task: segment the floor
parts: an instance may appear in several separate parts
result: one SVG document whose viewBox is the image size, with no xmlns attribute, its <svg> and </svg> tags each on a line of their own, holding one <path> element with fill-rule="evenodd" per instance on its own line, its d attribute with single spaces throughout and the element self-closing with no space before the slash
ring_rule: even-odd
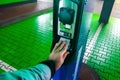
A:
<svg viewBox="0 0 120 80">
<path fill-rule="evenodd" d="M 38 63 L 43 60 L 47 59 L 50 50 L 52 37 L 52 25 L 50 25 L 52 17 L 53 16 L 50 16 L 52 13 L 48 14 L 44 14 L 32 17 L 29 18 L 24 20 L 8 26 L 0 28 L 0 56 L 1 54 L 0 59 L 2 60 L 10 65 L 11 65 L 18 69 L 22 68 L 26 68 L 34 65 Z"/>
<path fill-rule="evenodd" d="M 29 67 L 33 66 L 41 61 L 45 60 L 48 57 L 51 45 L 52 39 L 52 11 L 51 11 L 43 14 L 43 13 L 23 20 L 7 26 L 0 28 L 0 60 L 10 65 L 16 69 L 26 68 Z M 85 63 L 94 69 L 98 74 L 101 78 L 101 80 L 120 80 L 120 29 L 119 24 L 120 26 L 120 20 L 119 18 L 111 17 L 109 23 L 103 26 L 95 44 L 92 50 L 89 46 L 89 45 L 98 27 L 98 25 L 99 13 L 93 13 L 93 14 L 90 31 L 87 43 L 87 45 L 84 60 L 86 60 L 86 62 Z M 0 67 L 8 69 L 9 67 L 4 65 L 3 67 L 2 62 L 0 62 Z M 0 71 L 0 72 L 4 72 L 1 68 Z"/>
<path fill-rule="evenodd" d="M 97 16 L 99 15 L 93 15 L 97 18 L 96 19 L 94 18 L 92 23 L 91 26 L 91 30 L 89 36 L 85 54 L 84 59 L 87 59 L 86 64 L 90 65 L 100 76 L 102 80 L 120 80 L 120 26 L 119 28 L 120 23 L 120 19 L 115 18 L 111 18 L 109 24 L 103 26 L 102 30 L 101 31 L 93 48 L 92 50 L 91 45 L 88 45 L 91 43 L 92 39 L 93 36 L 91 36 L 95 33 L 96 27 L 97 26 L 93 23 L 98 23 L 96 22 L 98 18 Z"/>
<path fill-rule="evenodd" d="M 8 7 L 2 8 L 0 8 L 0 27 L 3 26 L 7 25 L 11 23 L 14 23 L 23 19 L 32 16 L 30 15 L 34 15 L 45 12 L 46 11 L 52 9 L 52 3 L 51 2 L 37 1 L 39 2 L 26 4 L 21 5 Z M 9 14 L 8 12 L 9 10 Z"/>
</svg>

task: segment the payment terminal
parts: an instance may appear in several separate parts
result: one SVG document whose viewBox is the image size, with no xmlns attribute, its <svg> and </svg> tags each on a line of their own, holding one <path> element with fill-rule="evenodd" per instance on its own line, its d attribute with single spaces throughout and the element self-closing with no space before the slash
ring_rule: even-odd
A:
<svg viewBox="0 0 120 80">
<path fill-rule="evenodd" d="M 80 2 L 81 4 L 80 0 L 54 0 L 53 9 L 53 39 L 52 48 L 54 47 L 55 43 L 56 43 L 60 40 L 62 41 L 66 41 L 68 45 L 68 51 L 69 49 L 70 53 L 74 53 L 75 51 L 76 42 L 78 35 L 75 34 L 79 33 L 80 28 L 79 24 L 80 26 L 80 20 L 82 15 L 82 11 L 83 5 L 79 6 Z M 74 55 L 75 54 L 70 54 L 65 61 L 65 63 L 69 63 L 69 62 L 72 58 Z M 82 7 L 80 8 L 78 10 L 78 7 Z M 81 16 L 80 14 L 81 12 Z"/>
<path fill-rule="evenodd" d="M 52 79 L 53 80 L 78 80 L 77 75 L 78 77 L 78 72 L 80 68 L 80 66 L 82 62 L 82 58 L 84 54 L 85 50 L 85 48 L 87 37 L 89 30 L 90 29 L 85 27 L 87 26 L 82 25 L 87 23 L 82 22 L 83 15 L 83 12 L 85 1 L 86 0 L 52 0 L 54 1 L 53 4 L 53 40 L 51 50 L 52 50 L 57 42 L 61 40 L 62 41 L 66 41 L 68 45 L 68 50 L 70 53 L 65 60 L 64 63 L 61 68 L 57 71 L 55 75 Z"/>
</svg>

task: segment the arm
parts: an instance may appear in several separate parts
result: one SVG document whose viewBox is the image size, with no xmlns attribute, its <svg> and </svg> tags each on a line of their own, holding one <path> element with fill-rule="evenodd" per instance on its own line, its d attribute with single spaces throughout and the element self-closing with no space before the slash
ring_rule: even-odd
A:
<svg viewBox="0 0 120 80">
<path fill-rule="evenodd" d="M 66 53 L 67 47 L 67 46 L 65 42 L 58 42 L 55 46 L 50 55 L 48 60 L 45 61 L 40 63 L 40 64 L 37 65 L 31 68 L 26 69 L 22 70 L 20 70 L 12 72 L 8 72 L 0 74 L 0 80 L 50 80 L 50 78 L 54 75 L 56 70 L 58 70 L 61 66 L 63 64 L 64 60 L 69 53 L 67 51 Z"/>
<path fill-rule="evenodd" d="M 54 64 L 55 63 L 49 60 L 48 60 L 46 61 L 45 61 L 42 63 L 35 66 L 31 68 L 18 70 L 13 72 L 8 72 L 0 74 L 0 80 L 50 80 L 51 76 L 51 74 L 54 74 L 56 72 L 54 71 L 55 72 L 51 71 L 51 70 L 49 66 L 51 65 L 45 63 L 51 63 L 53 66 Z"/>
</svg>

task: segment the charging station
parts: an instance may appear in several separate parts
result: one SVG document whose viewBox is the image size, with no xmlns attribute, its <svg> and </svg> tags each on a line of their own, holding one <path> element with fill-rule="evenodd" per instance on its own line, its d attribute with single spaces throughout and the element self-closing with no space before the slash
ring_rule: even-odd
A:
<svg viewBox="0 0 120 80">
<path fill-rule="evenodd" d="M 92 16 L 91 14 L 87 15 L 85 13 L 83 14 L 84 7 L 85 3 L 85 0 L 54 0 L 53 5 L 53 40 L 51 50 L 53 49 L 55 45 L 59 40 L 64 41 L 66 41 L 68 45 L 68 50 L 70 53 L 65 60 L 63 65 L 62 66 L 56 73 L 52 79 L 53 80 L 80 80 L 79 76 L 83 58 L 86 46 L 87 39 L 90 27 L 91 20 Z"/>
</svg>

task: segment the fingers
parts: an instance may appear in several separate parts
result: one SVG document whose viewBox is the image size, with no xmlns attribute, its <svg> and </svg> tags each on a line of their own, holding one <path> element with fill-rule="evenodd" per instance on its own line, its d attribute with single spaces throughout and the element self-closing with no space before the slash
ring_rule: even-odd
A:
<svg viewBox="0 0 120 80">
<path fill-rule="evenodd" d="M 61 45 L 57 48 L 61 51 L 66 47 L 66 43 L 65 42 L 61 42 Z"/>
<path fill-rule="evenodd" d="M 68 47 L 67 43 L 65 41 L 64 47 L 63 45 L 62 51 L 64 51 L 64 53 L 67 51 Z"/>
<path fill-rule="evenodd" d="M 57 49 L 61 43 L 60 40 L 57 44 L 56 42 L 54 49 L 53 47 L 53 51 L 57 50 Z"/>
<path fill-rule="evenodd" d="M 54 49 L 58 49 L 58 48 L 61 44 L 63 42 L 59 41 L 58 44 L 57 42 L 54 48 Z"/>
<path fill-rule="evenodd" d="M 66 43 L 67 42 L 61 41 L 61 43 L 58 47 L 57 50 L 61 53 L 65 53 L 68 47 Z"/>
<path fill-rule="evenodd" d="M 68 47 L 68 46 L 65 41 L 65 44 L 63 48 L 64 51 L 67 51 Z"/>
<path fill-rule="evenodd" d="M 54 48 L 53 51 L 56 55 L 56 53 L 60 53 L 64 54 L 67 50 L 68 47 L 65 41 L 60 41 L 57 43 L 56 44 Z"/>
</svg>

